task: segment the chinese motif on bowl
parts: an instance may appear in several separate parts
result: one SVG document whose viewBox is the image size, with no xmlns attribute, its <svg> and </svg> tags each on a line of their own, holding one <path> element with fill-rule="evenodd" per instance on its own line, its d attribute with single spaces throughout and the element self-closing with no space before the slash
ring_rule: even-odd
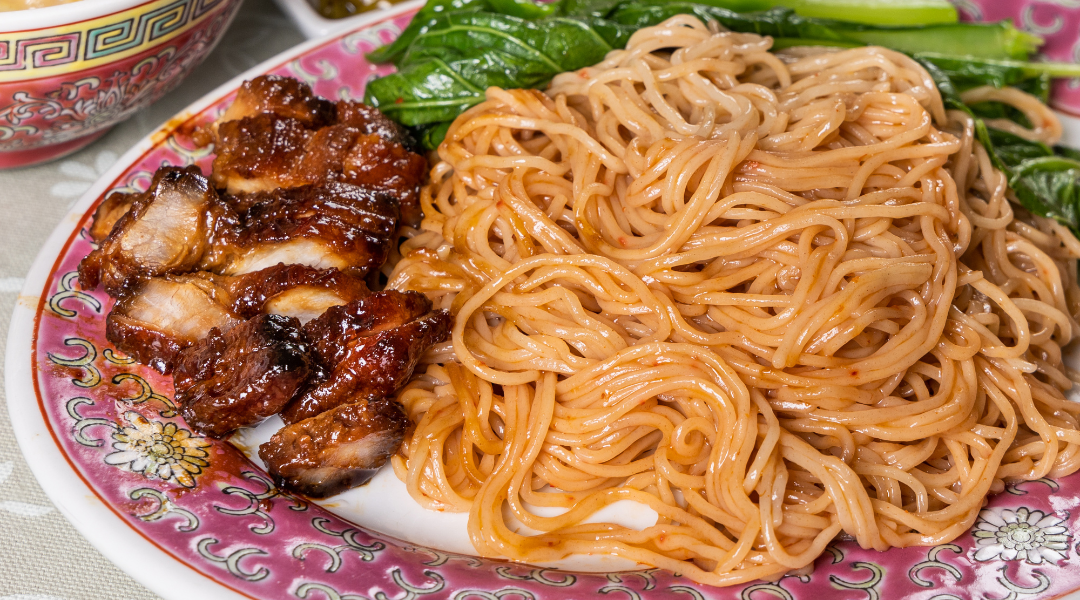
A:
<svg viewBox="0 0 1080 600">
<path fill-rule="evenodd" d="M 242 0 L 87 0 L 40 9 L 4 13 L 0 21 L 0 169 L 24 166 L 52 159 L 83 147 L 139 109 L 155 101 L 176 86 L 213 49 L 238 9 Z"/>
</svg>

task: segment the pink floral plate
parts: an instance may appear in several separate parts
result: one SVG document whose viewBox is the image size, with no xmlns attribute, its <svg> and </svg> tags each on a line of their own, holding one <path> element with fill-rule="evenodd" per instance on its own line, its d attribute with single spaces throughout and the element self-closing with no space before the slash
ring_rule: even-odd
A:
<svg viewBox="0 0 1080 600">
<path fill-rule="evenodd" d="M 334 505 L 318 506 L 276 488 L 266 474 L 233 445 L 195 435 L 175 413 L 170 380 L 114 351 L 104 336 L 104 320 L 111 302 L 104 293 L 81 291 L 76 283 L 78 262 L 92 249 L 86 231 L 94 209 L 109 191 L 145 189 L 153 172 L 164 164 L 210 167 L 211 153 L 192 144 L 191 131 L 222 113 L 242 80 L 266 72 L 299 77 L 325 97 L 360 97 L 366 81 L 387 69 L 367 63 L 363 53 L 398 36 L 419 5 L 415 1 L 375 16 L 353 30 L 302 45 L 226 84 L 143 140 L 76 205 L 39 253 L 14 312 L 7 350 L 7 398 L 18 441 L 37 479 L 59 509 L 102 553 L 151 590 L 166 599 L 355 600 L 526 600 L 611 597 L 632 600 L 665 598 L 764 600 L 915 598 L 929 600 L 984 598 L 993 600 L 1052 599 L 1080 589 L 1080 474 L 1058 480 L 1044 479 L 1012 486 L 989 502 L 972 531 L 945 545 L 875 552 L 844 542 L 834 543 L 817 562 L 813 574 L 722 589 L 705 587 L 663 570 L 604 573 L 573 572 L 479 558 L 422 547 L 349 522 L 333 513 Z M 1022 15 L 1003 15 L 983 6 L 986 16 L 1028 18 L 1043 28 L 1071 29 L 1070 53 L 1080 15 L 1036 12 L 1051 3 L 1010 2 Z M 1064 82 L 1057 100 L 1068 105 L 1072 90 Z M 1059 8 L 1075 1 L 1055 0 Z"/>
</svg>

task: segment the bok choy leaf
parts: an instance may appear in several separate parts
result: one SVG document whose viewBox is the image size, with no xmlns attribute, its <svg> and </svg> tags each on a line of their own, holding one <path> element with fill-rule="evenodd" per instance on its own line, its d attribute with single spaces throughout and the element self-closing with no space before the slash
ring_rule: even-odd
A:
<svg viewBox="0 0 1080 600">
<path fill-rule="evenodd" d="M 917 55 L 916 59 L 920 61 L 934 80 L 947 108 L 962 110 L 975 118 L 976 137 L 986 150 L 993 165 L 1007 175 L 1009 184 L 1021 205 L 1034 214 L 1055 219 L 1068 227 L 1075 235 L 1080 236 L 1080 151 L 1062 147 L 1052 148 L 1043 143 L 1025 139 L 1012 133 L 988 127 L 972 109 L 961 101 L 957 88 L 947 71 L 934 62 Z"/>
<path fill-rule="evenodd" d="M 913 27 L 871 25 L 807 18 L 785 8 L 753 13 L 741 13 L 703 3 L 671 2 L 664 0 L 635 0 L 619 6 L 609 17 L 616 22 L 642 27 L 655 25 L 677 14 L 693 14 L 704 21 L 715 20 L 730 30 L 786 38 L 796 38 L 826 43 L 833 41 L 846 45 L 880 45 L 907 53 L 925 52 L 993 59 L 1025 59 L 1041 45 L 1042 38 L 1019 30 L 1007 21 L 987 24 L 975 23 L 951 23 Z"/>
<path fill-rule="evenodd" d="M 493 86 L 505 88 L 537 88 L 547 84 L 553 76 L 561 72 L 579 69 L 599 62 L 612 49 L 624 47 L 634 29 L 605 20 L 589 17 L 576 18 L 552 17 L 533 20 L 486 12 L 460 11 L 440 15 L 418 33 L 397 61 L 398 72 L 369 82 L 365 94 L 365 102 L 378 108 L 392 118 L 408 126 L 423 126 L 451 120 L 469 107 L 482 101 L 487 88 Z"/>
<path fill-rule="evenodd" d="M 1046 156 L 1035 158 L 1029 158 L 1010 168 L 1009 175 L 1009 184 L 1024 207 L 1036 214 L 1053 218 L 1069 227 L 1075 235 L 1080 235 L 1080 173 L 1080 162 L 1069 158 L 1058 156 Z"/>
</svg>

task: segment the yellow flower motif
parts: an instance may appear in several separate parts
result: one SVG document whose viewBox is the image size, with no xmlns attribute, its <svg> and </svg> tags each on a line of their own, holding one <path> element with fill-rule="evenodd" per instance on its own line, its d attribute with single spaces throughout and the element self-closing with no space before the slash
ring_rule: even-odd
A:
<svg viewBox="0 0 1080 600">
<path fill-rule="evenodd" d="M 148 420 L 137 412 L 130 411 L 124 414 L 124 419 L 132 426 L 119 428 L 112 436 L 115 441 L 112 446 L 116 451 L 106 456 L 104 460 L 107 464 L 126 467 L 147 477 L 156 477 L 190 488 L 195 486 L 194 477 L 210 464 L 205 458 L 209 455 L 203 448 L 209 447 L 210 443 L 201 438 L 193 437 L 191 432 L 174 424 Z"/>
</svg>

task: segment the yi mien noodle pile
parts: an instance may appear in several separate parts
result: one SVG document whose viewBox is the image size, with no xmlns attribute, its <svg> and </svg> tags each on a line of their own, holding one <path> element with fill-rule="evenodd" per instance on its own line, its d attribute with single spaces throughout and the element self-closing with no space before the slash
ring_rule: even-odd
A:
<svg viewBox="0 0 1080 600">
<path fill-rule="evenodd" d="M 425 224 L 402 244 L 389 286 L 423 291 L 457 315 L 452 337 L 399 397 L 417 426 L 393 464 L 415 500 L 430 508 L 469 512 L 470 538 L 480 554 L 538 563 L 577 553 L 607 553 L 678 572 L 698 582 L 725 586 L 807 567 L 841 531 L 868 549 L 941 544 L 970 528 L 986 498 L 1009 482 L 1068 474 L 1080 467 L 1080 406 L 1063 397 L 1072 384 L 1060 350 L 1078 332 L 1077 239 L 1054 221 L 1016 212 L 1005 180 L 973 137 L 973 123 L 963 112 L 946 112 L 933 82 L 916 61 L 880 47 L 769 53 L 769 38 L 715 31 L 692 17 L 678 17 L 639 33 L 599 65 L 558 76 L 547 92 L 489 89 L 486 100 L 453 122 L 424 195 Z M 1018 91 L 971 90 L 968 95 L 1015 103 L 1038 127 L 1026 135 L 1051 142 L 1061 128 L 1046 106 Z M 608 523 L 582 523 L 593 512 L 620 499 L 646 504 L 660 515 L 656 525 L 640 531 Z M 504 505 L 516 520 L 540 534 L 526 537 L 510 530 Z M 541 516 L 531 507 L 559 507 L 561 516 Z"/>
</svg>

